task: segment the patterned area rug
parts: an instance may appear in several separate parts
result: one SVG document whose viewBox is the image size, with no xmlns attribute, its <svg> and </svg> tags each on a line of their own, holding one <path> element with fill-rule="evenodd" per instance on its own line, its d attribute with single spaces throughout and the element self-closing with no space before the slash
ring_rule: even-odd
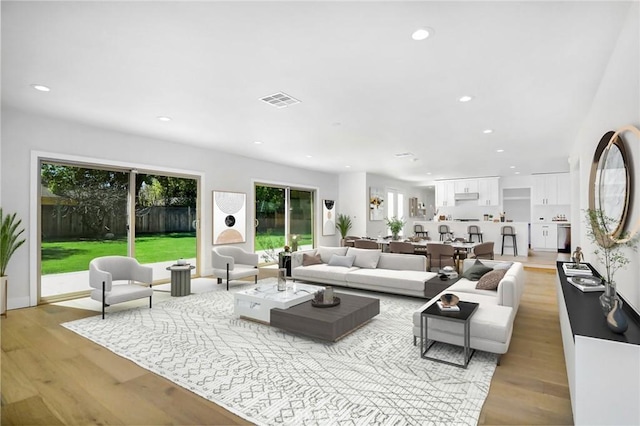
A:
<svg viewBox="0 0 640 426">
<path fill-rule="evenodd" d="M 99 315 L 63 324 L 67 328 L 150 370 L 256 424 L 307 425 L 375 425 L 476 424 L 495 369 L 496 359 L 492 354 L 476 352 L 467 370 L 421 359 L 418 348 L 412 345 L 412 313 L 425 301 L 370 293 L 364 295 L 379 298 L 381 313 L 365 325 L 336 343 L 329 343 L 287 333 L 273 327 L 233 317 L 233 292 L 247 287 L 235 285 L 230 292 L 218 291 L 172 299 L 150 308 L 144 307 L 108 314 L 104 321 Z M 456 361 L 461 357 L 459 348 L 443 344 L 434 345 L 435 356 Z"/>
</svg>

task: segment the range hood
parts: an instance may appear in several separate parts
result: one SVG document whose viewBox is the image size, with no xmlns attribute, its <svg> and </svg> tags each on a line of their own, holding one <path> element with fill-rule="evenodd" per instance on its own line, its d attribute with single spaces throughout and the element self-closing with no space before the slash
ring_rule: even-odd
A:
<svg viewBox="0 0 640 426">
<path fill-rule="evenodd" d="M 470 193 L 464 192 L 466 193 L 455 193 L 454 196 L 455 201 L 472 200 L 478 200 L 479 198 L 479 193 L 475 192 L 468 192 Z"/>
</svg>

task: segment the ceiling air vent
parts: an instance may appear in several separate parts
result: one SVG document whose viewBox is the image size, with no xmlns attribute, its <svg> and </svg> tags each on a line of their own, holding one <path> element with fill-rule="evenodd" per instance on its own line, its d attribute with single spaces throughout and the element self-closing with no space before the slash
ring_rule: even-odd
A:
<svg viewBox="0 0 640 426">
<path fill-rule="evenodd" d="M 282 92 L 279 92 L 274 94 L 263 97 L 261 100 L 277 108 L 281 108 L 296 104 L 302 102 Z"/>
</svg>

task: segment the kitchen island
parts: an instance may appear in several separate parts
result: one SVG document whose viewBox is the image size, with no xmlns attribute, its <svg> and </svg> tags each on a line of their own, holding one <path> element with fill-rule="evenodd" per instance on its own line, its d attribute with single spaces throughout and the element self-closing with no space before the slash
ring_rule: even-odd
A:
<svg viewBox="0 0 640 426">
<path fill-rule="evenodd" d="M 444 224 L 448 225 L 455 238 L 459 237 L 468 239 L 467 229 L 469 225 L 477 225 L 483 234 L 483 242 L 494 242 L 494 253 L 500 255 L 502 247 L 502 242 L 501 227 L 507 225 L 515 227 L 517 238 L 517 251 L 519 257 L 528 257 L 529 233 L 529 223 L 525 222 L 503 222 L 481 221 L 422 221 L 418 220 L 413 222 L 410 229 L 413 230 L 413 225 L 418 224 L 422 225 L 425 231 L 428 231 L 428 236 L 433 240 L 439 240 L 440 236 L 438 230 L 438 226 Z M 509 236 L 505 241 L 504 255 L 513 255 L 512 242 Z M 473 237 L 475 242 L 477 237 Z M 409 230 L 408 234 L 412 233 Z"/>
</svg>

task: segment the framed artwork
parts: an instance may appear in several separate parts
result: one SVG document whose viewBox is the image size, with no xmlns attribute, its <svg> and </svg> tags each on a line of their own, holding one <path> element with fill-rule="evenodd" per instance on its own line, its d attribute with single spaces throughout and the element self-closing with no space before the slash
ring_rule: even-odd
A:
<svg viewBox="0 0 640 426">
<path fill-rule="evenodd" d="M 242 243 L 246 241 L 246 194 L 244 193 L 217 191 L 213 191 L 213 244 L 223 244 Z"/>
<path fill-rule="evenodd" d="M 336 231 L 335 220 L 335 200 L 323 200 L 323 235 L 327 236 L 330 235 L 335 235 Z"/>
<path fill-rule="evenodd" d="M 383 220 L 385 215 L 384 194 L 382 189 L 374 187 L 370 187 L 370 204 L 369 208 L 370 214 L 370 221 L 376 221 Z"/>
</svg>

